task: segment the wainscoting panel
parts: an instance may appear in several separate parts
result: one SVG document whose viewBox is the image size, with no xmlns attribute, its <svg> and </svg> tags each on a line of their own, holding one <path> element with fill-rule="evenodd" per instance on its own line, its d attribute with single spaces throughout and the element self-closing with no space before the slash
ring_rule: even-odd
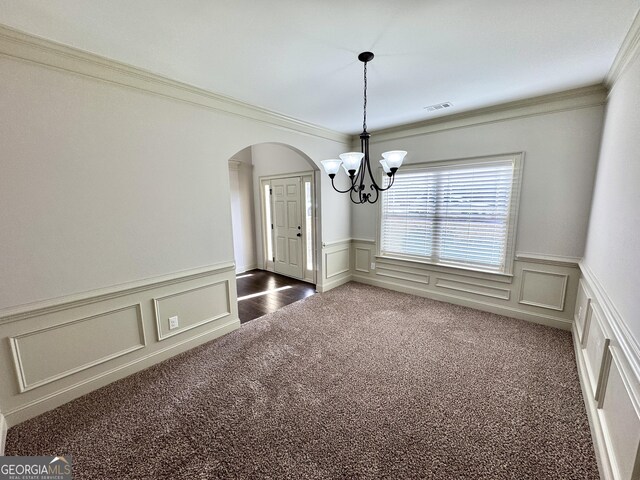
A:
<svg viewBox="0 0 640 480">
<path fill-rule="evenodd" d="M 10 426 L 51 409 L 98 388 L 240 327 L 237 312 L 235 274 L 233 261 L 124 286 L 115 287 L 19 308 L 0 314 L 0 383 L 4 388 L 0 392 L 2 412 Z M 179 316 L 179 328 L 169 331 L 168 316 Z"/>
<path fill-rule="evenodd" d="M 157 328 L 158 340 L 160 341 L 212 321 L 227 317 L 231 314 L 231 304 L 229 284 L 228 279 L 214 284 L 199 287 L 185 291 L 154 299 L 154 306 Z M 177 316 L 179 321 L 179 327 L 171 330 L 168 319 L 173 316 Z"/>
<path fill-rule="evenodd" d="M 75 320 L 25 333 L 9 338 L 18 377 L 20 392 L 24 392 L 116 358 L 145 347 L 146 343 L 140 303 L 116 310 Z M 83 339 L 82 345 L 77 344 L 78 337 Z M 74 312 L 70 310 L 69 315 L 73 316 Z"/>
<path fill-rule="evenodd" d="M 584 338 L 584 334 L 587 316 L 590 306 L 591 299 L 587 293 L 583 279 L 580 279 L 578 287 L 577 297 L 575 311 L 575 325 L 574 327 L 578 335 L 579 340 L 582 344 Z"/>
<path fill-rule="evenodd" d="M 509 300 L 511 291 L 505 288 L 498 288 L 481 284 L 476 282 L 455 280 L 444 278 L 438 278 L 435 285 L 438 287 L 452 290 L 460 292 L 472 293 L 472 294 L 505 300 Z"/>
<path fill-rule="evenodd" d="M 354 247 L 355 255 L 355 265 L 354 270 L 358 272 L 366 273 L 370 273 L 371 253 L 370 248 Z"/>
<path fill-rule="evenodd" d="M 349 248 L 346 247 L 342 249 L 326 253 L 325 256 L 327 268 L 326 277 L 331 278 L 341 274 L 348 273 L 350 260 L 349 252 Z"/>
<path fill-rule="evenodd" d="M 568 275 L 542 270 L 522 269 L 522 276 L 520 292 L 519 303 L 529 305 L 560 311 L 564 310 L 566 290 L 568 279 Z"/>
<path fill-rule="evenodd" d="M 640 459 L 639 455 L 640 441 L 640 418 L 637 392 L 633 391 L 632 381 L 627 372 L 622 358 L 617 349 L 611 348 L 611 354 L 612 360 L 607 378 L 606 390 L 600 411 L 604 433 L 608 445 L 615 478 L 629 480 L 640 478 Z"/>
<path fill-rule="evenodd" d="M 574 325 L 573 334 L 578 371 L 593 437 L 601 478 L 605 480 L 640 480 L 640 347 L 629 333 L 625 320 L 621 318 L 610 298 L 598 280 L 586 265 L 580 264 L 582 276 L 577 298 L 576 317 L 584 317 L 584 327 L 578 320 Z"/>
<path fill-rule="evenodd" d="M 376 241 L 366 240 L 352 240 L 353 254 L 356 258 L 351 279 L 360 282 L 431 298 L 560 328 L 570 330 L 572 323 L 579 276 L 578 264 L 572 259 L 543 257 L 519 254 L 514 264 L 513 275 L 505 275 L 432 265 L 423 262 L 377 255 Z M 362 267 L 365 258 L 370 258 L 376 267 L 367 271 Z"/>
<path fill-rule="evenodd" d="M 605 354 L 608 350 L 610 342 L 610 338 L 606 333 L 603 325 L 602 316 L 598 313 L 598 309 L 591 305 L 589 309 L 585 335 L 583 340 L 585 363 L 587 372 L 595 400 L 599 401 L 602 395 L 602 389 L 603 375 L 605 371 Z"/>
<path fill-rule="evenodd" d="M 317 283 L 316 287 L 319 292 L 324 292 L 350 281 L 352 268 L 352 258 L 353 258 L 350 239 L 322 244 L 322 279 Z"/>
</svg>

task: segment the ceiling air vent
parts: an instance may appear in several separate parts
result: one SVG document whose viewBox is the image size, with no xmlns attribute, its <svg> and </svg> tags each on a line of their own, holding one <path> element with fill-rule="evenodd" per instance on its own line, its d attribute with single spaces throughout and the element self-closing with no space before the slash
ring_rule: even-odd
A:
<svg viewBox="0 0 640 480">
<path fill-rule="evenodd" d="M 452 107 L 452 103 L 450 102 L 445 102 L 443 103 L 437 104 L 424 107 L 425 110 L 429 112 L 437 111 L 448 108 Z"/>
</svg>

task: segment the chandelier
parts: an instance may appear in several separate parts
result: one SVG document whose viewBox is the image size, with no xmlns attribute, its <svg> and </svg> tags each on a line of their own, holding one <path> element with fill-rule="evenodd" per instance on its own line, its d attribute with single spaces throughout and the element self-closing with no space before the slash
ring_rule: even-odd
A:
<svg viewBox="0 0 640 480">
<path fill-rule="evenodd" d="M 332 159 L 320 161 L 330 178 L 334 189 L 340 193 L 348 193 L 352 202 L 356 204 L 374 203 L 378 200 L 380 192 L 387 190 L 393 185 L 396 172 L 401 165 L 407 152 L 398 150 L 381 153 L 383 158 L 380 162 L 385 173 L 390 179 L 386 188 L 377 184 L 370 162 L 369 153 L 369 143 L 370 135 L 367 131 L 366 119 L 367 97 L 367 63 L 374 59 L 374 54 L 370 52 L 363 52 L 358 55 L 358 59 L 364 63 L 364 97 L 363 120 L 363 130 L 360 136 L 361 152 L 350 152 L 339 155 L 340 159 Z M 350 179 L 351 185 L 347 190 L 337 189 L 333 180 L 340 169 L 341 165 Z M 370 192 L 366 192 L 365 179 L 367 174 Z"/>
</svg>

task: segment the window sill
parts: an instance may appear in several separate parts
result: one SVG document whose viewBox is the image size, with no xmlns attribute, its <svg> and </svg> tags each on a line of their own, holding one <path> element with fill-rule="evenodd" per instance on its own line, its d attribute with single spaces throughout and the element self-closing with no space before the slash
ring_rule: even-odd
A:
<svg viewBox="0 0 640 480">
<path fill-rule="evenodd" d="M 492 272 L 468 268 L 440 264 L 436 264 L 414 258 L 409 258 L 400 256 L 386 255 L 379 254 L 375 256 L 376 260 L 376 268 L 387 268 L 395 266 L 407 266 L 423 270 L 434 271 L 454 275 L 473 278 L 477 278 L 494 281 L 502 283 L 512 283 L 514 275 L 511 274 Z"/>
</svg>

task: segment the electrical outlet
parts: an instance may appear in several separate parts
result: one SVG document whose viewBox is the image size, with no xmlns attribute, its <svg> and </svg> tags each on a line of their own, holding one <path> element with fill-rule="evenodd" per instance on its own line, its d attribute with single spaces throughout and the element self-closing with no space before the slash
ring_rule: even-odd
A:
<svg viewBox="0 0 640 480">
<path fill-rule="evenodd" d="M 171 316 L 173 317 L 169 317 L 169 328 L 170 330 L 175 329 L 179 327 L 179 321 L 178 316 Z"/>
</svg>

